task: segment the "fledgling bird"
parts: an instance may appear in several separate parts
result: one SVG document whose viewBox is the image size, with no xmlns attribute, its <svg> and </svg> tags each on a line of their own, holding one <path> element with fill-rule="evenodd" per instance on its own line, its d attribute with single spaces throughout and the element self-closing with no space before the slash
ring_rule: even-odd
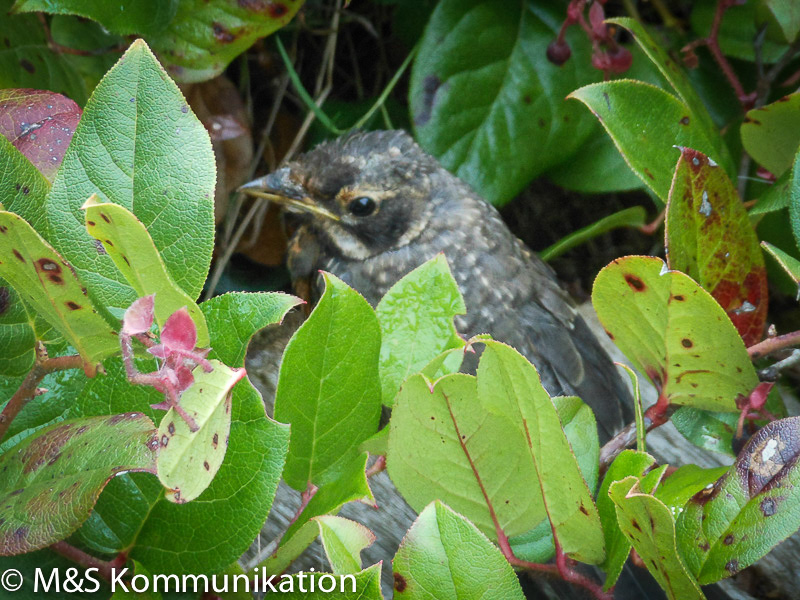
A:
<svg viewBox="0 0 800 600">
<path fill-rule="evenodd" d="M 467 305 L 467 314 L 456 318 L 457 331 L 468 336 L 484 332 L 516 348 L 537 367 L 545 388 L 551 395 L 578 395 L 595 411 L 601 442 L 608 439 L 632 418 L 630 395 L 610 360 L 549 267 L 508 230 L 497 210 L 425 152 L 404 131 L 380 131 L 354 134 L 322 144 L 278 170 L 243 186 L 242 190 L 283 204 L 297 226 L 289 244 L 288 265 L 294 284 L 310 281 L 312 300 L 320 296 L 318 269 L 332 272 L 361 293 L 374 306 L 398 279 L 440 252 L 444 252 Z"/>
</svg>

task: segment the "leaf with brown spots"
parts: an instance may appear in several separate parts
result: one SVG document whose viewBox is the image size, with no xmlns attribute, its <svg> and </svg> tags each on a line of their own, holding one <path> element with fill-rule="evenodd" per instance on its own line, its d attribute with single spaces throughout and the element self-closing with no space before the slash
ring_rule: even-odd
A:
<svg viewBox="0 0 800 600">
<path fill-rule="evenodd" d="M 67 339 L 89 366 L 119 351 L 119 342 L 116 333 L 105 319 L 100 316 L 73 269 L 27 222 L 16 214 L 0 211 L 0 275 L 11 284 L 27 304 L 42 316 Z"/>
<path fill-rule="evenodd" d="M 439 500 L 429 504 L 420 514 L 403 539 L 393 561 L 395 599 L 424 600 L 435 598 L 452 598 L 492 600 L 523 600 L 524 595 L 512 568 L 500 552 L 472 523 Z"/>
<path fill-rule="evenodd" d="M 51 181 L 60 165 L 81 115 L 81 109 L 74 101 L 60 94 L 48 91 L 29 89 L 0 89 L 0 134 L 6 137 L 47 179 Z"/>
<path fill-rule="evenodd" d="M 47 427 L 30 436 L 0 456 L 0 549 L 0 555 L 14 555 L 32 551 L 66 538 L 85 521 L 106 483 L 118 473 L 133 471 L 154 471 L 158 446 L 152 421 L 142 413 L 126 413 L 120 415 L 73 419 Z"/>
<path fill-rule="evenodd" d="M 759 382 L 741 338 L 720 305 L 685 273 L 667 270 L 661 258 L 630 256 L 615 260 L 599 273 L 594 284 L 592 300 L 600 320 L 615 342 L 637 369 L 649 377 L 669 403 L 719 411 L 737 411 L 735 400 L 740 395 L 747 396 Z"/>
<path fill-rule="evenodd" d="M 287 24 L 303 4 L 304 0 L 226 0 L 222 2 L 201 2 L 182 1 L 178 3 L 177 11 L 165 30 L 146 36 L 147 41 L 159 56 L 170 75 L 180 82 L 196 82 L 208 80 L 220 74 L 230 62 L 253 44 L 257 39 L 265 37 Z"/>
<path fill-rule="evenodd" d="M 100 203 L 94 193 L 83 205 L 86 226 L 88 233 L 101 242 L 106 251 L 125 278 L 142 298 L 155 293 L 155 317 L 162 329 L 168 317 L 185 306 L 197 329 L 197 347 L 206 348 L 209 343 L 208 329 L 205 318 L 197 305 L 189 295 L 174 282 L 145 226 L 125 207 L 112 203 Z"/>
<path fill-rule="evenodd" d="M 750 346 L 761 340 L 766 319 L 768 295 L 765 265 L 757 236 L 733 184 L 725 172 L 705 155 L 689 148 L 682 148 L 672 183 L 666 215 L 666 245 L 669 268 L 684 272 L 701 284 L 723 307 L 744 339 L 745 345 Z"/>
<path fill-rule="evenodd" d="M 158 478 L 167 489 L 166 498 L 177 503 L 187 502 L 199 496 L 213 480 L 225 456 L 231 421 L 231 389 L 246 374 L 243 368 L 232 369 L 217 360 L 210 360 L 214 370 L 206 373 L 200 365 L 193 370 L 194 382 L 181 396 L 180 405 L 194 420 L 199 430 L 191 431 L 186 423 L 173 409 L 169 410 L 160 423 L 157 438 L 161 448 L 157 463 Z"/>
<path fill-rule="evenodd" d="M 643 561 L 647 568 L 671 600 L 688 600 L 705 598 L 697 582 L 690 574 L 676 547 L 676 533 L 674 520 L 669 508 L 653 496 L 642 492 L 639 488 L 639 480 L 635 475 L 610 484 L 609 494 L 616 507 L 617 518 L 621 530 Z"/>
<path fill-rule="evenodd" d="M 769 423 L 754 435 L 739 455 L 736 461 L 722 477 L 699 492 L 686 504 L 677 524 L 678 546 L 691 570 L 703 585 L 733 575 L 758 560 L 780 542 L 800 528 L 800 471 L 796 462 L 800 453 L 800 417 L 791 417 Z"/>
</svg>

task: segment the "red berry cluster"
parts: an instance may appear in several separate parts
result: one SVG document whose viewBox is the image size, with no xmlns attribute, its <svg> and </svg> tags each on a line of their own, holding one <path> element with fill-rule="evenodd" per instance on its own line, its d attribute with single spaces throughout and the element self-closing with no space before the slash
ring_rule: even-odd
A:
<svg viewBox="0 0 800 600">
<path fill-rule="evenodd" d="M 605 14 L 603 6 L 606 0 L 593 0 L 588 10 L 588 22 L 584 15 L 584 11 L 588 0 L 571 0 L 567 8 L 567 14 L 556 39 L 547 47 L 547 58 L 553 63 L 560 66 L 566 62 L 571 56 L 571 50 L 565 38 L 567 28 L 575 24 L 580 24 L 591 40 L 593 49 L 592 62 L 594 67 L 601 70 L 607 75 L 611 73 L 622 73 L 628 70 L 632 63 L 632 55 L 628 49 L 619 45 L 614 38 L 613 29 L 604 23 L 605 19 Z"/>
</svg>

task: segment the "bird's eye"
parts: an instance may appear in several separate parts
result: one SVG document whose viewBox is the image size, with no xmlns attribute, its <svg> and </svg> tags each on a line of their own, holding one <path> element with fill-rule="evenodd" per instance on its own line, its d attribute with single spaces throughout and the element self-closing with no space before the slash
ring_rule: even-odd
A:
<svg viewBox="0 0 800 600">
<path fill-rule="evenodd" d="M 362 196 L 354 199 L 349 203 L 347 208 L 352 215 L 359 217 L 365 217 L 374 213 L 377 206 L 375 201 L 371 198 Z"/>
</svg>

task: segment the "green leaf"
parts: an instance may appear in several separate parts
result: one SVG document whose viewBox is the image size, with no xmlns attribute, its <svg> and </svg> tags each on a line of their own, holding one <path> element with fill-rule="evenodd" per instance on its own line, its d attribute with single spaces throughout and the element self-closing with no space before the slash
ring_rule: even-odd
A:
<svg viewBox="0 0 800 600">
<path fill-rule="evenodd" d="M 708 111 L 682 66 L 675 61 L 666 50 L 663 43 L 658 43 L 650 34 L 646 27 L 637 20 L 628 17 L 610 18 L 606 22 L 613 25 L 618 25 L 628 30 L 633 36 L 638 45 L 657 68 L 673 89 L 682 102 L 689 107 L 693 116 L 701 122 L 706 131 L 713 132 L 715 127 Z M 720 156 L 728 157 L 726 148 L 720 137 L 717 146 Z"/>
<path fill-rule="evenodd" d="M 615 260 L 599 273 L 594 284 L 592 300 L 601 323 L 617 345 L 631 361 L 634 367 L 648 376 L 669 403 L 719 411 L 736 411 L 735 399 L 740 395 L 748 396 L 758 383 L 758 378 L 739 334 L 719 304 L 686 274 L 668 270 L 660 258 L 631 256 Z"/>
<path fill-rule="evenodd" d="M 545 518 L 551 518 L 563 550 L 586 562 L 602 560 L 602 534 L 594 505 L 552 401 L 543 389 L 533 366 L 514 350 L 496 342 L 487 341 L 478 370 L 478 378 L 462 374 L 447 375 L 432 386 L 419 374 L 408 379 L 401 390 L 392 416 L 387 463 L 390 477 L 412 507 L 420 509 L 434 498 L 445 499 L 468 517 L 488 536 L 496 537 L 496 528 L 489 511 L 491 505 L 498 525 L 507 535 L 514 536 L 530 531 Z M 575 451 L 587 452 L 597 460 L 596 437 Z M 503 440 L 504 453 L 495 452 L 497 440 Z M 580 432 L 585 435 L 586 427 L 580 427 Z"/>
<path fill-rule="evenodd" d="M 388 441 L 389 429 L 388 427 L 384 427 L 375 434 L 368 438 L 360 445 L 359 449 L 373 455 L 381 455 L 385 456 L 388 450 Z"/>
<path fill-rule="evenodd" d="M 635 371 L 623 363 L 615 362 L 615 365 L 626 371 L 630 379 L 633 391 L 635 415 L 637 450 L 640 452 L 646 452 L 646 434 L 647 432 L 644 421 L 644 411 L 641 396 L 638 376 Z"/>
<path fill-rule="evenodd" d="M 404 538 L 393 561 L 396 597 L 413 600 L 462 598 L 467 599 L 498 600 L 524 599 L 524 595 L 512 568 L 496 547 L 468 520 L 437 500 L 428 505 L 420 514 Z"/>
<path fill-rule="evenodd" d="M 85 225 L 89 234 L 101 242 L 109 256 L 139 297 L 155 294 L 155 318 L 161 328 L 174 312 L 186 307 L 197 329 L 197 346 L 203 348 L 208 347 L 209 341 L 208 329 L 204 316 L 191 297 L 182 290 L 172 279 L 146 228 L 131 212 L 121 205 L 98 202 L 97 195 L 93 194 L 82 206 L 85 212 Z"/>
<path fill-rule="evenodd" d="M 97 86 L 84 112 L 46 202 L 26 216 L 42 234 L 75 268 L 101 305 L 125 309 L 137 297 L 107 254 L 99 252 L 93 240 L 86 231 L 81 206 L 95 192 L 102 201 L 119 204 L 132 211 L 148 230 L 174 282 L 194 299 L 201 291 L 208 269 L 213 241 L 214 156 L 206 130 L 189 109 L 182 95 L 141 40 L 136 40 Z"/>
<path fill-rule="evenodd" d="M 50 30 L 53 41 L 62 46 L 81 51 L 80 55 L 63 52 L 60 56 L 72 65 L 77 72 L 82 76 L 87 90 L 91 92 L 109 69 L 113 66 L 119 57 L 119 53 L 116 49 L 125 47 L 126 43 L 123 37 L 112 34 L 98 23 L 80 17 L 69 15 L 55 15 L 50 18 Z"/>
<path fill-rule="evenodd" d="M 611 484 L 632 475 L 639 479 L 645 476 L 650 468 L 655 464 L 655 459 L 648 454 L 627 449 L 622 451 L 608 468 L 597 496 L 597 507 L 601 521 L 605 540 L 606 554 L 606 560 L 600 565 L 602 570 L 607 574 L 603 590 L 609 590 L 616 582 L 622 570 L 630 552 L 631 545 L 620 529 L 615 505 L 609 494 Z"/>
<path fill-rule="evenodd" d="M 336 478 L 340 469 L 357 454 L 360 443 L 377 431 L 381 404 L 378 362 L 380 347 L 380 329 L 374 312 L 366 300 L 336 277 L 325 273 L 325 292 L 310 316 L 292 337 L 284 352 L 275 399 L 275 419 L 292 425 L 290 448 L 283 479 L 297 490 L 305 490 L 310 483 L 319 486 Z"/>
<path fill-rule="evenodd" d="M 48 181 L 36 167 L 4 136 L 0 134 L 0 202 L 4 205 L 4 209 L 24 216 L 44 202 L 46 196 L 50 190 L 50 185 Z"/>
<path fill-rule="evenodd" d="M 738 418 L 738 414 L 734 412 L 720 412 L 701 410 L 688 406 L 684 406 L 672 414 L 671 421 L 679 432 L 688 440 L 700 448 L 723 453 L 733 455 L 733 436 Z"/>
<path fill-rule="evenodd" d="M 676 548 L 675 535 L 675 524 L 669 508 L 652 496 L 640 492 L 638 488 L 638 479 L 633 475 L 610 485 L 609 494 L 616 507 L 617 515 L 620 528 L 644 562 L 650 572 L 671 600 L 705 599 L 698 584 L 689 573 Z"/>
<path fill-rule="evenodd" d="M 665 218 L 666 253 L 669 267 L 687 274 L 704 287 L 721 305 L 741 335 L 747 347 L 761 340 L 766 319 L 768 299 L 766 272 L 758 238 L 733 184 L 724 171 L 706 156 L 692 149 L 682 148 L 680 158 L 676 167 Z"/>
<path fill-rule="evenodd" d="M 131 548 L 135 542 L 141 526 L 146 519 L 150 510 L 163 493 L 163 487 L 156 477 L 141 473 L 126 473 L 113 478 L 103 490 L 89 517 L 75 534 L 76 538 L 91 551 L 113 555 Z"/>
<path fill-rule="evenodd" d="M 231 61 L 250 47 L 257 39 L 268 36 L 288 23 L 303 4 L 303 0 L 286 0 L 270 2 L 255 1 L 243 2 L 214 1 L 199 4 L 193 0 L 178 0 L 177 12 L 166 29 L 148 36 L 147 41 L 159 55 L 172 76 L 183 83 L 204 81 L 221 74 Z"/>
<path fill-rule="evenodd" d="M 597 131 L 565 162 L 559 164 L 545 173 L 546 177 L 555 184 L 566 189 L 579 192 L 596 194 L 637 189 L 642 187 L 642 181 L 635 175 L 621 156 L 613 142 L 598 123 Z"/>
<path fill-rule="evenodd" d="M 105 319 L 98 314 L 96 307 L 90 300 L 83 283 L 72 268 L 24 219 L 13 213 L 0 211 L 0 254 L 4 259 L 0 264 L 0 275 L 11 284 L 30 306 L 40 314 L 67 339 L 82 357 L 89 372 L 94 370 L 90 365 L 119 351 L 119 342 L 116 333 Z"/>
<path fill-rule="evenodd" d="M 301 555 L 316 538 L 319 534 L 319 528 L 316 523 L 306 519 L 301 527 L 296 528 L 292 535 L 286 534 L 281 542 L 280 546 L 276 548 L 273 554 L 269 556 L 256 567 L 259 569 L 263 568 L 268 575 L 279 575 L 288 569 L 294 560 Z"/>
<path fill-rule="evenodd" d="M 775 19 L 782 29 L 786 39 L 790 43 L 795 41 L 800 31 L 800 7 L 792 0 L 764 0 L 764 2 L 774 15 Z"/>
<path fill-rule="evenodd" d="M 764 248 L 789 276 L 800 287 L 800 263 L 797 259 L 773 245 L 765 241 L 761 242 L 761 247 Z"/>
<path fill-rule="evenodd" d="M 421 371 L 433 360 L 448 349 L 463 347 L 464 343 L 458 336 L 453 321 L 454 316 L 466 314 L 466 307 L 457 284 L 453 278 L 444 254 L 439 254 L 405 276 L 391 287 L 378 304 L 375 311 L 381 327 L 380 375 L 383 403 L 390 407 L 403 382 L 410 375 Z"/>
<path fill-rule="evenodd" d="M 329 563 L 334 574 L 356 573 L 362 569 L 360 555 L 361 551 L 371 545 L 375 540 L 375 535 L 369 529 L 354 521 L 340 517 L 329 515 L 315 517 L 314 520 L 319 528 L 320 537 Z"/>
<path fill-rule="evenodd" d="M 336 600 L 383 600 L 380 587 L 381 571 L 381 565 L 377 564 L 357 573 L 341 575 L 335 575 L 323 573 L 303 573 L 292 575 L 284 574 L 273 584 L 276 590 L 284 596 L 294 600 L 325 600 L 331 597 L 331 592 L 335 592 Z"/>
<path fill-rule="evenodd" d="M 566 95 L 580 85 L 600 79 L 600 72 L 591 67 L 589 41 L 576 27 L 568 31 L 567 38 L 573 53 L 571 60 L 559 67 L 545 60 L 546 48 L 556 36 L 564 15 L 557 7 L 528 0 L 509 4 L 503 0 L 445 0 L 437 5 L 426 27 L 411 75 L 409 101 L 417 138 L 421 145 L 439 159 L 446 168 L 456 174 L 495 205 L 505 204 L 537 175 L 566 160 L 578 150 L 594 129 L 589 118 L 564 100 Z M 490 162 L 494 169 L 485 169 Z"/>
<path fill-rule="evenodd" d="M 790 201 L 792 178 L 792 172 L 788 171 L 781 176 L 778 180 L 764 190 L 760 197 L 749 211 L 749 215 L 753 216 L 782 210 L 790 206 Z"/>
<path fill-rule="evenodd" d="M 143 592 L 137 592 L 125 585 L 120 585 L 112 595 L 110 600 L 162 600 L 162 594 L 154 589 L 158 586 L 151 583 Z M 129 576 L 133 576 L 140 575 L 152 583 L 151 574 L 140 562 L 133 561 L 132 573 L 128 573 Z M 137 580 L 137 586 L 141 585 Z"/>
<path fill-rule="evenodd" d="M 703 468 L 693 464 L 689 464 L 680 467 L 662 481 L 655 493 L 655 497 L 665 504 L 671 511 L 676 520 L 682 512 L 683 508 L 690 498 L 717 480 L 727 471 L 727 467 Z"/>
<path fill-rule="evenodd" d="M 514 349 L 497 341 L 487 341 L 479 364 L 477 380 L 478 395 L 482 404 L 487 411 L 510 417 L 527 441 L 529 452 L 528 459 L 533 463 L 549 521 L 564 553 L 582 562 L 597 564 L 605 558 L 603 536 L 598 514 L 589 489 L 581 473 L 575 454 L 553 403 L 541 384 L 538 373 L 531 363 Z M 590 448 L 596 448 L 598 443 L 591 439 Z"/>
<path fill-rule="evenodd" d="M 791 168 L 800 144 L 800 93 L 793 93 L 765 106 L 749 110 L 741 127 L 741 138 L 745 149 L 756 161 L 775 175 L 779 177 Z"/>
<path fill-rule="evenodd" d="M 710 583 L 735 574 L 764 556 L 771 548 L 800 528 L 800 496 L 797 492 L 800 475 L 796 462 L 799 451 L 800 416 L 769 422 L 752 437 L 725 475 L 713 484 L 701 490 L 686 504 L 677 524 L 678 544 L 689 568 L 701 583 Z"/>
<path fill-rule="evenodd" d="M 35 358 L 35 338 L 33 329 L 26 310 L 17 293 L 4 280 L 0 279 L 0 374 L 5 378 L 24 377 L 33 366 Z M 1 394 L 0 397 L 6 398 L 11 397 Z"/>
<path fill-rule="evenodd" d="M 580 469 L 590 491 L 594 491 L 597 486 L 599 459 L 599 446 L 596 421 L 592 410 L 577 397 L 554 397 L 552 399 L 558 413 L 559 418 L 575 455 Z M 547 562 L 554 556 L 555 550 L 550 522 L 546 519 L 529 531 L 509 538 L 509 543 L 516 556 L 521 559 L 541 563 Z"/>
<path fill-rule="evenodd" d="M 640 227 L 646 223 L 647 214 L 645 209 L 640 206 L 627 208 L 602 218 L 595 222 L 570 234 L 544 250 L 540 253 L 540 257 L 546 261 L 552 260 L 573 248 L 587 242 L 592 239 L 614 229 L 624 227 Z"/>
<path fill-rule="evenodd" d="M 295 296 L 279 292 L 260 292 L 254 293 L 234 292 L 220 295 L 200 304 L 212 335 L 211 345 L 212 349 L 210 356 L 215 357 L 228 366 L 244 366 L 246 351 L 251 338 L 257 332 L 268 325 L 281 323 L 287 312 L 303 302 Z"/>
<path fill-rule="evenodd" d="M 5 555 L 24 553 L 41 548 L 67 537 L 86 519 L 105 484 L 119 471 L 154 471 L 157 446 L 153 422 L 140 412 L 65 421 L 37 432 L 0 456 L 0 471 L 4 475 L 0 487 L 0 501 L 4 505 L 3 518 L 0 528 L 0 554 Z"/>
<path fill-rule="evenodd" d="M 157 461 L 157 474 L 161 482 L 168 490 L 164 497 L 173 502 L 180 503 L 189 502 L 201 494 L 212 481 L 224 459 L 226 453 L 231 421 L 231 389 L 245 374 L 243 368 L 233 369 L 216 360 L 210 360 L 213 371 L 206 373 L 201 365 L 193 370 L 194 383 L 181 395 L 180 406 L 194 421 L 199 429 L 192 431 L 187 423 L 171 408 L 163 418 L 158 429 L 158 438 L 161 448 Z"/>
<path fill-rule="evenodd" d="M 71 63 L 65 57 L 50 50 L 44 30 L 36 15 L 8 15 L 14 0 L 0 0 L 0 37 L 3 43 L 0 47 L 0 88 L 46 89 L 65 95 L 81 105 L 86 102 L 87 94 L 83 80 Z"/>
<path fill-rule="evenodd" d="M 163 30 L 171 21 L 177 10 L 178 0 L 117 0 L 113 2 L 87 2 L 83 0 L 17 0 L 13 7 L 13 11 L 18 13 L 31 12 L 46 12 L 52 14 L 65 14 L 76 15 L 97 21 L 110 31 L 120 35 L 149 35 Z"/>
<path fill-rule="evenodd" d="M 52 180 L 53 176 L 60 165 L 81 115 L 81 109 L 76 103 L 65 96 L 44 90 L 18 89 L 0 90 L 0 133 L 25 155 L 48 180 Z"/>
<path fill-rule="evenodd" d="M 630 167 L 663 202 L 667 202 L 675 161 L 671 149 L 676 145 L 701 150 L 723 165 L 727 171 L 733 172 L 731 161 L 720 145 L 718 131 L 710 128 L 703 118 L 698 118 L 685 102 L 657 87 L 640 81 L 621 80 L 588 85 L 573 92 L 568 96 L 584 102 L 603 125 Z"/>
<path fill-rule="evenodd" d="M 233 388 L 230 438 L 225 459 L 211 485 L 193 502 L 177 505 L 163 498 L 163 492 L 147 487 L 134 477 L 139 492 L 134 492 L 141 501 L 150 505 L 146 512 L 137 507 L 137 518 L 132 518 L 137 527 L 132 540 L 127 542 L 131 558 L 138 560 L 154 573 L 215 573 L 235 562 L 251 544 L 266 520 L 283 467 L 289 439 L 289 427 L 267 418 L 261 398 L 248 381 L 242 380 Z M 209 326 L 212 350 L 210 356 L 231 366 L 242 366 L 247 344 L 254 333 L 266 325 L 279 321 L 298 300 L 285 294 L 237 293 L 215 297 L 201 305 Z M 74 411 L 92 414 L 106 414 L 121 405 L 153 413 L 149 405 L 164 398 L 152 389 L 129 385 L 120 360 L 110 359 L 105 364 L 108 375 L 93 380 L 75 402 Z M 114 521 L 114 514 L 123 514 L 130 510 L 126 493 L 120 493 L 104 502 L 104 493 L 97 509 L 104 522 Z"/>
</svg>

